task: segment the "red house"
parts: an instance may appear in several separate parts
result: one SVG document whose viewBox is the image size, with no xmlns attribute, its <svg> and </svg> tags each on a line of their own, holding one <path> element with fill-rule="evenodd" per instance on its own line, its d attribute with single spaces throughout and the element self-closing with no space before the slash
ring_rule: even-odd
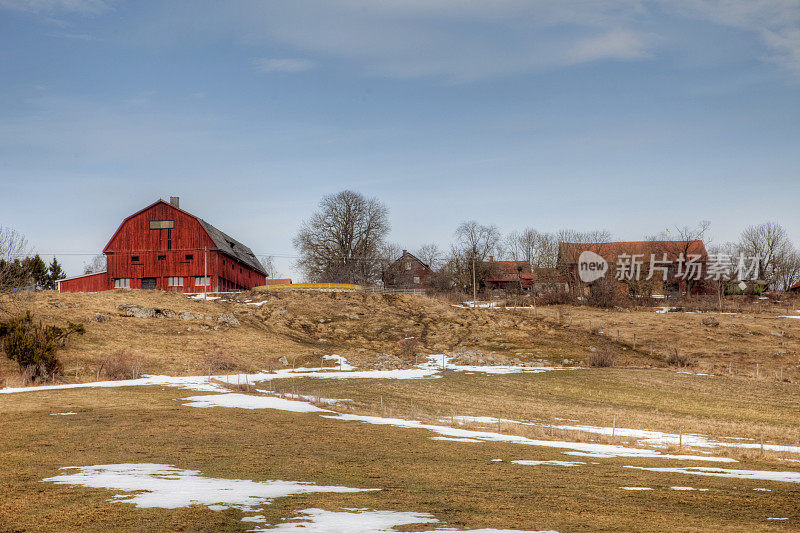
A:
<svg viewBox="0 0 800 533">
<path fill-rule="evenodd" d="M 129 289 L 157 289 L 181 292 L 216 292 L 246 290 L 266 283 L 266 273 L 251 249 L 203 220 L 179 208 L 179 199 L 172 196 L 169 203 L 160 200 L 126 218 L 119 227 L 103 250 L 107 260 L 107 271 L 65 279 L 59 282 L 59 292 L 91 292 L 118 288 Z"/>
</svg>

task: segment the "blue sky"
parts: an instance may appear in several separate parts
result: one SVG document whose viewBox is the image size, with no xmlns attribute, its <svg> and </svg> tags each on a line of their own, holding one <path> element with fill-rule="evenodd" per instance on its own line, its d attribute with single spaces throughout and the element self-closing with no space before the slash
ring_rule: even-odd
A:
<svg viewBox="0 0 800 533">
<path fill-rule="evenodd" d="M 786 226 L 797 245 L 800 239 L 800 0 L 501 0 L 493 1 L 423 0 L 231 1 L 0 0 L 0 224 L 20 231 L 40 253 L 58 252 L 70 273 L 78 273 L 88 257 L 66 253 L 98 253 L 124 217 L 161 197 L 180 195 L 183 207 L 248 244 L 258 254 L 276 254 L 281 273 L 296 276 L 291 238 L 322 195 L 350 188 L 381 199 L 391 208 L 392 241 L 409 250 L 431 241 L 446 247 L 458 222 L 473 218 L 508 231 L 531 226 L 543 231 L 607 229 L 620 239 L 638 239 L 670 227 L 711 220 L 713 242 L 733 240 L 746 225 L 774 219 Z"/>
</svg>

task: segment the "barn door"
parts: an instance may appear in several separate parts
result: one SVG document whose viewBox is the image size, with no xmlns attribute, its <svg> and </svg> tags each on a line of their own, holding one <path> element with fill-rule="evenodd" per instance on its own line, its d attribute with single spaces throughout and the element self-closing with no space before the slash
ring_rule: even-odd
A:
<svg viewBox="0 0 800 533">
<path fill-rule="evenodd" d="M 142 278 L 142 283 L 141 287 L 142 289 L 146 289 L 153 290 L 157 288 L 157 278 Z"/>
</svg>

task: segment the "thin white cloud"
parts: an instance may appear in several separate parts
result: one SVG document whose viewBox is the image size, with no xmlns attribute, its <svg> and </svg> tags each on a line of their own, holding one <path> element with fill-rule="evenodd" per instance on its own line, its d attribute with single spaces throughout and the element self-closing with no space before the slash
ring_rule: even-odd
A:
<svg viewBox="0 0 800 533">
<path fill-rule="evenodd" d="M 613 59 L 622 60 L 631 60 L 647 58 L 651 56 L 649 51 L 651 38 L 647 35 L 627 30 L 613 30 L 597 36 L 589 37 L 578 42 L 570 49 L 566 56 L 576 63 L 583 63 L 592 61 Z"/>
<path fill-rule="evenodd" d="M 665 10 L 688 18 L 704 20 L 720 25 L 748 31 L 757 35 L 770 51 L 763 59 L 780 65 L 800 79 L 800 1 L 796 0 L 658 0 Z"/>
<path fill-rule="evenodd" d="M 98 14 L 110 9 L 109 3 L 104 0 L 0 0 L 0 7 L 39 14 L 56 13 L 60 12 L 67 13 Z"/>
<path fill-rule="evenodd" d="M 289 58 L 257 58 L 253 60 L 254 68 L 258 71 L 264 73 L 274 73 L 278 72 L 285 73 L 295 73 L 304 72 L 312 69 L 316 66 L 313 62 L 305 59 Z"/>
</svg>

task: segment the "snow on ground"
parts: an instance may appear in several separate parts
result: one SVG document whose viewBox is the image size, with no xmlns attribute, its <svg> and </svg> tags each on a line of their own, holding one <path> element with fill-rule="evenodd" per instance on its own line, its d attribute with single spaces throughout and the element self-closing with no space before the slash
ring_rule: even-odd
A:
<svg viewBox="0 0 800 533">
<path fill-rule="evenodd" d="M 363 533 L 396 532 L 395 527 L 405 525 L 435 523 L 440 522 L 432 515 L 423 513 L 388 511 L 379 511 L 359 509 L 351 509 L 340 511 L 330 511 L 314 508 L 298 511 L 299 516 L 292 521 L 263 529 L 258 529 L 253 531 L 284 533 L 317 533 L 340 532 Z"/>
<path fill-rule="evenodd" d="M 107 388 L 137 386 L 162 386 L 176 387 L 203 392 L 224 392 L 228 389 L 212 382 L 214 380 L 229 384 L 237 384 L 263 382 L 281 379 L 305 377 L 323 379 L 418 379 L 439 377 L 443 366 L 448 370 L 463 372 L 477 372 L 490 374 L 535 373 L 557 370 L 570 370 L 560 367 L 489 366 L 454 365 L 446 355 L 430 355 L 427 361 L 413 368 L 388 370 L 356 370 L 342 357 L 337 355 L 323 356 L 339 362 L 342 368 L 334 371 L 331 367 L 317 367 L 289 369 L 280 369 L 273 372 L 206 376 L 179 376 L 149 375 L 138 379 L 128 380 L 103 381 L 82 383 L 9 388 L 0 388 L 0 394 L 79 388 Z"/>
<path fill-rule="evenodd" d="M 258 481 L 204 477 L 199 471 L 181 469 L 171 465 L 148 463 L 135 464 L 114 464 L 61 468 L 70 472 L 47 478 L 42 481 L 66 485 L 117 490 L 129 494 L 118 494 L 110 501 L 132 503 L 141 508 L 160 508 L 173 509 L 195 505 L 204 505 L 215 512 L 235 507 L 250 515 L 242 518 L 242 522 L 263 524 L 266 520 L 263 514 L 254 514 L 257 508 L 271 503 L 274 499 L 307 493 L 355 493 L 380 489 L 363 489 L 338 486 L 322 486 L 312 483 L 275 480 Z M 328 511 L 320 509 L 307 509 L 298 512 L 298 518 L 276 526 L 250 530 L 284 533 L 298 532 L 387 533 L 395 531 L 395 526 L 440 523 L 434 516 L 426 513 L 348 509 L 340 511 Z M 472 530 L 472 533 L 506 531 L 507 530 L 485 530 Z M 427 531 L 457 531 L 447 527 Z"/>
<path fill-rule="evenodd" d="M 648 487 L 637 487 L 631 486 L 629 487 L 618 487 L 619 489 L 631 491 L 649 491 L 653 490 L 652 488 Z"/>
<path fill-rule="evenodd" d="M 248 480 L 203 477 L 199 471 L 181 469 L 171 465 L 148 463 L 135 464 L 114 464 L 61 468 L 74 471 L 47 478 L 42 481 L 65 485 L 75 485 L 137 493 L 116 495 L 112 501 L 132 503 L 141 508 L 150 508 L 154 507 L 172 509 L 196 504 L 214 506 L 218 509 L 236 508 L 250 512 L 257 506 L 269 503 L 276 498 L 299 494 L 333 492 L 338 493 L 350 493 L 374 490 L 334 486 L 321 486 L 311 483 L 275 480 L 259 482 Z"/>
<path fill-rule="evenodd" d="M 50 413 L 51 416 L 62 416 L 75 415 L 78 413 L 74 412 L 60 412 L 58 413 Z"/>
<path fill-rule="evenodd" d="M 348 421 L 353 421 L 377 425 L 386 425 L 409 429 L 424 429 L 445 437 L 458 438 L 465 438 L 488 442 L 501 442 L 561 449 L 566 450 L 566 454 L 605 458 L 618 457 L 632 457 L 719 462 L 738 462 L 729 458 L 689 455 L 671 455 L 652 450 L 604 444 L 532 439 L 526 437 L 495 432 L 471 430 L 453 427 L 428 424 L 419 421 L 394 418 L 388 418 L 342 413 L 320 415 L 326 418 Z"/>
<path fill-rule="evenodd" d="M 800 316 L 780 316 L 777 318 L 787 318 L 800 319 Z"/>
<path fill-rule="evenodd" d="M 258 396 L 236 393 L 229 393 L 225 394 L 219 394 L 196 396 L 181 399 L 181 401 L 187 401 L 183 405 L 202 408 L 215 407 L 233 407 L 247 409 L 271 409 L 303 413 L 314 412 L 331 412 L 306 402 L 286 399 L 273 396 Z"/>
<path fill-rule="evenodd" d="M 677 308 L 673 307 L 668 307 L 664 306 L 666 307 L 655 307 L 656 311 L 654 311 L 658 314 L 665 314 Z"/>
<path fill-rule="evenodd" d="M 338 367 L 339 370 L 354 370 L 356 367 L 349 364 L 347 360 L 343 356 L 337 355 L 324 355 L 322 360 L 334 361 Z"/>
<path fill-rule="evenodd" d="M 480 443 L 485 442 L 477 439 L 467 438 L 452 437 L 438 436 L 433 437 L 429 437 L 431 440 L 440 441 L 468 442 L 476 443 Z"/>
<path fill-rule="evenodd" d="M 693 487 L 687 486 L 673 486 L 669 487 L 670 490 L 679 491 L 707 491 L 710 489 L 698 489 Z"/>
<path fill-rule="evenodd" d="M 489 374 L 535 373 L 559 370 L 570 370 L 570 367 L 537 367 L 518 365 L 459 365 L 451 362 L 450 358 L 445 354 L 432 354 L 427 356 L 427 361 L 416 366 L 421 369 L 433 370 L 434 371 L 447 370 L 459 372 L 473 372 Z"/>
<path fill-rule="evenodd" d="M 695 475 L 757 480 L 780 481 L 794 483 L 800 483 L 800 472 L 786 471 L 775 471 L 741 470 L 711 467 L 650 467 L 624 466 L 624 468 L 636 469 L 657 472 L 664 472 L 688 474 Z"/>
<path fill-rule="evenodd" d="M 663 448 L 682 445 L 687 447 L 706 448 L 721 448 L 726 447 L 748 449 L 761 449 L 762 444 L 755 442 L 729 442 L 725 440 L 715 440 L 699 434 L 685 434 L 681 435 L 649 430 L 616 427 L 616 428 L 599 426 L 581 425 L 548 424 L 535 422 L 519 421 L 507 419 L 499 419 L 492 417 L 457 416 L 452 418 L 462 423 L 471 423 L 493 425 L 500 423 L 507 424 L 516 424 L 547 428 L 582 432 L 635 439 L 639 445 Z M 783 445 L 764 443 L 763 450 L 800 454 L 800 446 Z M 738 437 L 728 437 L 732 440 L 754 440 Z"/>
<path fill-rule="evenodd" d="M 362 509 L 347 509 L 340 511 L 330 511 L 314 508 L 298 511 L 299 516 L 291 521 L 276 526 L 253 530 L 259 532 L 284 533 L 397 533 L 395 527 L 410 525 L 439 523 L 438 519 L 427 513 L 388 511 L 381 511 Z M 460 530 L 438 527 L 434 529 L 416 530 L 426 532 L 445 532 L 462 531 L 466 533 L 525 533 L 517 530 L 480 529 L 472 530 Z M 557 533 L 541 531 L 537 533 Z"/>
<path fill-rule="evenodd" d="M 538 466 L 543 465 L 560 466 L 569 467 L 574 466 L 585 465 L 585 462 L 575 461 L 542 460 L 512 460 L 511 463 L 528 466 Z"/>
</svg>

